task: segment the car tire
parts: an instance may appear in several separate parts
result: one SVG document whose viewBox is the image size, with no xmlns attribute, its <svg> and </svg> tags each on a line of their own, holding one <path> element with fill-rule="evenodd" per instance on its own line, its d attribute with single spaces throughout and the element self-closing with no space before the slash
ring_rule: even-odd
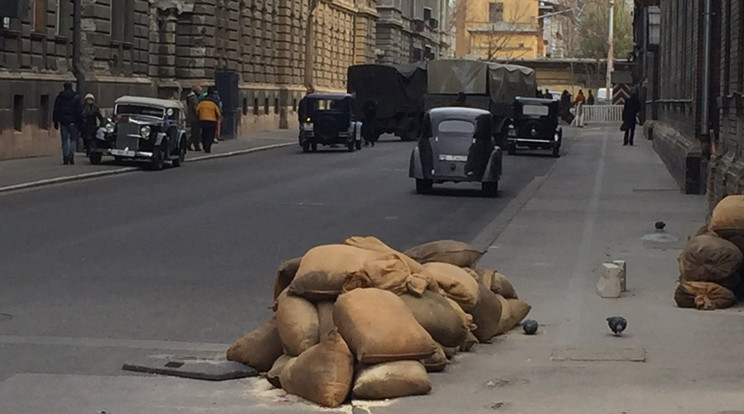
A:
<svg viewBox="0 0 744 414">
<path fill-rule="evenodd" d="M 482 192 L 485 197 L 489 197 L 490 198 L 499 196 L 498 195 L 499 187 L 499 183 L 500 182 L 497 181 L 493 182 L 483 182 L 482 185 Z"/>
<path fill-rule="evenodd" d="M 187 150 L 186 145 L 186 141 L 182 140 L 179 146 L 179 153 L 178 157 L 173 159 L 172 163 L 174 167 L 180 167 L 185 160 L 186 152 Z"/>
<path fill-rule="evenodd" d="M 153 149 L 153 153 L 151 161 L 151 166 L 153 170 L 158 171 L 163 170 L 165 161 L 161 146 L 157 146 Z"/>
<path fill-rule="evenodd" d="M 310 151 L 310 143 L 308 142 L 304 142 L 302 145 L 302 152 L 305 153 L 309 153 Z"/>
<path fill-rule="evenodd" d="M 91 152 L 89 156 L 90 163 L 93 165 L 97 165 L 101 163 L 102 159 L 102 154 L 98 152 Z"/>
<path fill-rule="evenodd" d="M 416 192 L 419 194 L 430 194 L 432 190 L 433 186 L 433 182 L 432 180 L 422 179 L 416 179 Z"/>
</svg>

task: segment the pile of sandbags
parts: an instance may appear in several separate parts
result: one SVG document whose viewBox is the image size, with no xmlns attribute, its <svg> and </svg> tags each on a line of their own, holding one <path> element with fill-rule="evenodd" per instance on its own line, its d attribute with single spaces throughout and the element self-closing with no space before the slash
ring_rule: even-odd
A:
<svg viewBox="0 0 744 414">
<path fill-rule="evenodd" d="M 713 211 L 710 223 L 706 228 L 699 230 L 697 234 L 689 240 L 678 259 L 680 272 L 680 283 L 675 291 L 674 298 L 679 307 L 709 310 L 726 308 L 736 304 L 737 296 L 742 297 L 744 288 L 742 277 L 744 258 L 744 196 L 729 196 L 722 200 Z"/>
<path fill-rule="evenodd" d="M 383 399 L 425 394 L 432 389 L 427 373 L 443 371 L 457 353 L 470 350 L 476 342 L 484 343 L 512 329 L 524 319 L 530 310 L 530 305 L 520 300 L 508 279 L 494 270 L 476 269 L 476 265 L 483 253 L 464 243 L 449 240 L 429 243 L 402 253 L 373 237 L 351 237 L 342 244 L 318 246 L 310 250 L 302 257 L 285 262 L 279 268 L 274 286 L 274 315 L 262 326 L 236 341 L 227 352 L 227 359 L 244 363 L 264 373 L 272 385 L 326 407 L 336 407 L 351 397 L 359 399 Z"/>
</svg>

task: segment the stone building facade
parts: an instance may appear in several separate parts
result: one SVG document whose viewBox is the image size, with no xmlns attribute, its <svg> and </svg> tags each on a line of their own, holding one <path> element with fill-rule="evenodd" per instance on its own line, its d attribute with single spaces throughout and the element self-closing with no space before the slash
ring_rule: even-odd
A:
<svg viewBox="0 0 744 414">
<path fill-rule="evenodd" d="M 447 57 L 451 46 L 449 23 L 451 11 L 449 0 L 377 0 L 377 7 L 378 14 L 376 44 L 377 62 L 400 64 L 414 63 Z"/>
<path fill-rule="evenodd" d="M 634 77 L 646 101 L 644 117 L 648 120 L 644 129 L 660 156 L 685 192 L 696 194 L 706 193 L 712 208 L 723 196 L 744 193 L 744 4 L 737 0 L 697 0 L 686 2 L 667 0 L 636 0 L 635 37 L 638 47 Z"/>
<path fill-rule="evenodd" d="M 308 0 L 82 0 L 79 73 L 84 77 L 83 92 L 95 93 L 103 110 L 110 110 L 116 97 L 131 94 L 182 99 L 193 85 L 211 85 L 219 75 L 227 73 L 235 84 L 233 96 L 236 134 L 296 126 L 296 104 L 305 93 L 305 31 L 309 13 Z M 50 126 L 54 99 L 65 81 L 77 81 L 73 67 L 73 35 L 72 0 L 30 0 L 28 15 L 20 18 L 2 18 L 0 30 L 0 85 L 10 92 L 11 99 L 0 102 L 0 159 L 51 154 L 59 151 L 58 133 Z M 349 65 L 375 61 L 376 0 L 328 0 L 319 2 L 313 18 L 314 39 L 313 68 L 314 87 L 318 90 L 341 91 L 346 89 L 346 70 Z"/>
</svg>

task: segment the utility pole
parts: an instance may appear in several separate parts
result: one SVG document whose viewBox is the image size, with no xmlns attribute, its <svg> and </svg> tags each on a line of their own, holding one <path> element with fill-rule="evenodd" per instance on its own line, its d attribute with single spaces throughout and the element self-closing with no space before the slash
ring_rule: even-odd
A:
<svg viewBox="0 0 744 414">
<path fill-rule="evenodd" d="M 82 11 L 81 0 L 73 0 L 73 56 L 72 63 L 74 76 L 76 77 L 77 89 L 77 93 L 80 94 L 84 93 L 85 87 L 85 74 L 82 68 L 81 55 L 81 40 L 82 36 L 81 29 Z"/>
<path fill-rule="evenodd" d="M 313 79 L 314 65 L 314 13 L 318 6 L 320 0 L 308 0 L 308 16 L 305 29 L 305 65 L 304 82 L 308 92 L 314 91 L 314 83 Z"/>
<path fill-rule="evenodd" d="M 609 16 L 608 39 L 608 51 L 606 69 L 606 81 L 607 99 L 610 104 L 612 104 L 614 95 L 612 85 L 612 73 L 614 69 L 614 0 L 609 0 Z"/>
</svg>

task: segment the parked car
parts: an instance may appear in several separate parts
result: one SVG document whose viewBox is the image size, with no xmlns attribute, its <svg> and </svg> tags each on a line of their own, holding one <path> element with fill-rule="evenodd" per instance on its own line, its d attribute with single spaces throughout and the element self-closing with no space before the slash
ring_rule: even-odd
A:
<svg viewBox="0 0 744 414">
<path fill-rule="evenodd" d="M 497 195 L 499 182 L 502 172 L 502 149 L 496 145 L 492 131 L 492 114 L 488 111 L 473 108 L 457 107 L 444 107 L 428 110 L 424 116 L 421 135 L 417 146 L 413 150 L 410 158 L 409 177 L 416 179 L 416 192 L 422 194 L 430 193 L 434 184 L 449 182 L 480 182 L 484 196 L 493 197 Z"/>
<path fill-rule="evenodd" d="M 313 93 L 304 97 L 300 102 L 298 112 L 300 128 L 299 133 L 299 144 L 304 152 L 317 151 L 318 143 L 325 146 L 344 145 L 350 152 L 361 149 L 362 145 L 361 136 L 361 122 L 356 121 L 353 110 L 353 97 L 349 94 L 327 94 Z"/>
<path fill-rule="evenodd" d="M 559 157 L 563 134 L 559 119 L 560 102 L 548 99 L 517 97 L 513 104 L 513 116 L 509 121 L 507 128 L 507 150 L 510 155 L 514 155 L 518 148 L 539 149 L 551 149 L 553 157 Z"/>
<path fill-rule="evenodd" d="M 180 102 L 146 97 L 124 96 L 115 101 L 114 113 L 107 121 L 106 125 L 98 131 L 96 138 L 93 142 L 89 154 L 91 165 L 100 163 L 104 155 L 112 156 L 118 161 L 129 160 L 147 160 L 154 169 L 160 170 L 168 160 L 175 167 L 179 167 L 184 160 L 187 148 L 184 108 Z"/>
</svg>

